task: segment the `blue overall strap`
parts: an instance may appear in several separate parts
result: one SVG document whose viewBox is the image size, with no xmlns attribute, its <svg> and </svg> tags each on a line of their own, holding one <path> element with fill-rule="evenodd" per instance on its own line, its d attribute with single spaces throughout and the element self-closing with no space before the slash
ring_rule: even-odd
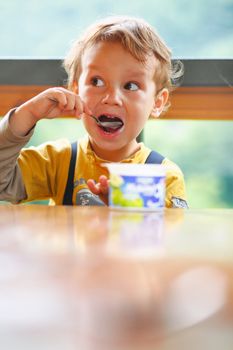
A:
<svg viewBox="0 0 233 350">
<path fill-rule="evenodd" d="M 145 162 L 145 164 L 161 164 L 164 158 L 164 156 L 163 156 L 159 153 L 153 150 L 154 151 L 151 151 Z"/>
<path fill-rule="evenodd" d="M 63 205 L 73 205 L 72 201 L 73 191 L 73 185 L 75 168 L 77 151 L 77 142 L 73 142 L 72 144 L 71 142 L 71 156 L 69 168 L 68 177 L 64 195 L 63 200 Z"/>
</svg>

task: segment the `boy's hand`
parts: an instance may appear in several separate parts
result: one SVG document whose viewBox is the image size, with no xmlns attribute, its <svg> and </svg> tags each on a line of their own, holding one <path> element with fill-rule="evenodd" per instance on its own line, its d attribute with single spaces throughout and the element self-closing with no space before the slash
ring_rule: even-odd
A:
<svg viewBox="0 0 233 350">
<path fill-rule="evenodd" d="M 101 175 L 99 178 L 99 182 L 97 183 L 95 183 L 95 181 L 91 179 L 88 180 L 87 183 L 89 190 L 93 193 L 97 195 L 103 200 L 105 204 L 108 204 L 108 199 L 109 185 L 109 181 L 105 175 Z"/>
<path fill-rule="evenodd" d="M 31 99 L 22 105 L 21 108 L 22 108 L 29 113 L 34 117 L 35 121 L 45 118 L 50 119 L 55 118 L 59 116 L 64 116 L 66 115 L 78 117 L 84 112 L 84 105 L 79 96 L 73 92 L 66 89 L 62 87 L 57 87 L 55 88 L 51 88 L 44 91 Z"/>
<path fill-rule="evenodd" d="M 51 119 L 61 116 L 73 116 L 78 118 L 83 113 L 90 113 L 88 107 L 84 106 L 83 102 L 77 94 L 62 87 L 57 87 L 53 88 L 49 88 L 26 102 L 17 108 L 12 116 L 10 120 L 10 124 L 12 131 L 19 135 L 23 136 L 29 132 L 29 131 L 39 120 L 44 118 Z"/>
</svg>

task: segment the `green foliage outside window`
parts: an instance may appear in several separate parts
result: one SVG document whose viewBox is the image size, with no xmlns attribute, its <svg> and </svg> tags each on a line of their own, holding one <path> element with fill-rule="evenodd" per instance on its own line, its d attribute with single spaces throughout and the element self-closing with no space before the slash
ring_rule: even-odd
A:
<svg viewBox="0 0 233 350">
<path fill-rule="evenodd" d="M 90 0 L 86 1 L 80 0 L 9 0 L 0 2 L 0 18 L 1 22 L 0 41 L 0 56 L 64 57 L 70 45 L 71 41 L 77 38 L 82 30 L 88 25 L 99 18 L 113 14 L 143 17 L 153 25 L 171 48 L 175 57 L 190 58 L 233 58 L 233 0 L 197 0 L 193 1 L 183 0 L 119 0 L 115 1 L 109 0 Z"/>
</svg>

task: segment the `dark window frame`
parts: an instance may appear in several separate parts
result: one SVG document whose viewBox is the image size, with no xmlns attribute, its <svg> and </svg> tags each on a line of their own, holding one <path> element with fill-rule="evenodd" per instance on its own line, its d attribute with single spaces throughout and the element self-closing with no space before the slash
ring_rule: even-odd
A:
<svg viewBox="0 0 233 350">
<path fill-rule="evenodd" d="M 177 88 L 171 96 L 171 107 L 164 118 L 169 119 L 204 119 L 233 120 L 233 59 L 181 59 L 184 65 L 184 76 L 180 87 Z M 6 58 L 0 59 L 0 115 L 4 114 L 11 108 L 20 104 L 50 86 L 66 86 L 67 75 L 62 65 L 63 60 L 60 58 L 54 59 Z"/>
</svg>

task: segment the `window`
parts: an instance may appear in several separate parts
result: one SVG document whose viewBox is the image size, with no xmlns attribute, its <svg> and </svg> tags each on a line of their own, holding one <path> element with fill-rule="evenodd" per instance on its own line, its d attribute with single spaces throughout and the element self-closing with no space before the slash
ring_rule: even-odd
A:
<svg viewBox="0 0 233 350">
<path fill-rule="evenodd" d="M 155 27 L 171 48 L 175 57 L 190 58 L 233 58 L 233 0 L 197 0 L 193 1 L 181 0 L 140 0 L 130 1 L 120 0 L 116 1 L 108 0 L 90 0 L 86 1 L 74 0 L 23 0 L 19 1 L 9 0 L 1 1 L 0 8 L 1 27 L 0 36 L 0 56 L 43 57 L 64 57 L 72 40 L 77 38 L 83 29 L 98 18 L 111 14 L 121 14 L 143 17 Z"/>
</svg>

